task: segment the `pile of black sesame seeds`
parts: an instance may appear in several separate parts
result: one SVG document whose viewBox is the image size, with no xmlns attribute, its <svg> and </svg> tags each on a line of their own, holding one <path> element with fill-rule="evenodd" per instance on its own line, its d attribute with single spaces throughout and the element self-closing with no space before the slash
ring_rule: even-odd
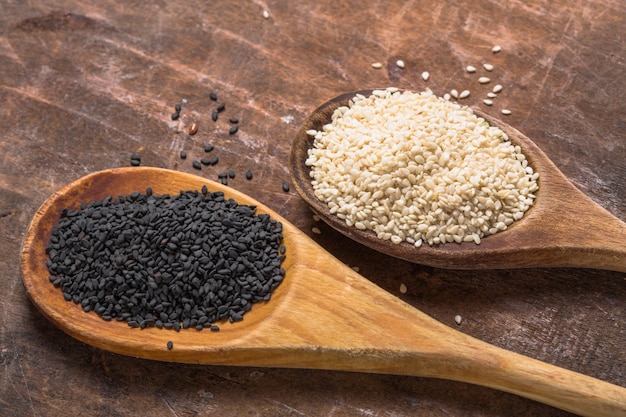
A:
<svg viewBox="0 0 626 417">
<path fill-rule="evenodd" d="M 105 320 L 125 321 L 132 327 L 153 327 L 178 330 L 187 328 L 219 330 L 216 322 L 227 319 L 231 322 L 239 321 L 255 302 L 270 300 L 272 291 L 283 281 L 285 271 L 280 266 L 286 254 L 282 239 L 282 224 L 264 214 L 256 214 L 254 206 L 242 205 L 231 199 L 225 199 L 223 192 L 209 192 L 205 185 L 201 191 L 182 191 L 176 195 L 154 195 L 149 188 L 144 195 L 139 192 L 84 204 L 77 210 L 63 210 L 46 249 L 51 283 L 61 289 L 65 299 L 81 305 L 84 311 L 97 313 Z"/>
</svg>

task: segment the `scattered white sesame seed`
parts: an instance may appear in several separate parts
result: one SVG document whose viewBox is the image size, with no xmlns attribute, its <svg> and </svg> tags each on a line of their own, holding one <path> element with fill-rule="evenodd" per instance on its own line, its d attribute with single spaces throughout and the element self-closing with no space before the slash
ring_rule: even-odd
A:
<svg viewBox="0 0 626 417">
<path fill-rule="evenodd" d="M 403 60 L 397 60 L 396 64 L 399 68 L 403 69 L 405 68 L 405 64 Z"/>
<path fill-rule="evenodd" d="M 422 79 L 425 81 L 427 81 L 428 80 L 430 75 L 429 72 L 425 71 L 421 74 Z"/>
<path fill-rule="evenodd" d="M 404 294 L 406 293 L 408 289 L 406 285 L 403 282 L 400 286 L 400 293 Z"/>
<path fill-rule="evenodd" d="M 501 51 L 501 46 L 497 45 L 493 47 L 492 50 L 493 53 L 497 53 Z"/>
<path fill-rule="evenodd" d="M 443 96 L 444 99 L 448 101 L 450 100 L 451 96 L 449 93 L 445 93 Z"/>
<path fill-rule="evenodd" d="M 459 94 L 457 90 L 456 89 L 452 89 L 450 92 L 450 95 L 455 98 L 455 99 L 459 97 Z"/>
<path fill-rule="evenodd" d="M 187 104 L 188 102 L 188 100 L 184 98 L 181 100 L 182 105 L 183 104 Z"/>
<path fill-rule="evenodd" d="M 490 78 L 486 77 L 480 77 L 478 81 L 480 82 L 478 83 L 485 84 L 490 82 Z"/>
<path fill-rule="evenodd" d="M 464 90 L 459 94 L 459 98 L 461 99 L 466 98 L 470 95 L 470 91 L 468 90 Z"/>
<path fill-rule="evenodd" d="M 487 97 L 492 99 L 497 97 L 497 94 L 492 92 L 488 92 L 490 93 L 487 93 Z"/>
<path fill-rule="evenodd" d="M 512 113 L 511 110 L 507 109 L 503 109 L 502 108 L 501 113 L 505 115 L 510 115 Z"/>
<path fill-rule="evenodd" d="M 466 71 L 469 73 L 473 73 L 476 72 L 476 67 L 469 65 L 466 67 Z"/>
<path fill-rule="evenodd" d="M 503 87 L 502 85 L 498 84 L 499 85 L 494 86 L 493 90 L 491 90 L 495 93 L 498 93 L 502 91 Z"/>
<path fill-rule="evenodd" d="M 266 10 L 264 10 L 263 13 L 263 17 L 266 19 L 270 18 L 268 17 L 270 16 L 268 11 Z"/>
<path fill-rule="evenodd" d="M 454 318 L 455 321 L 457 325 L 460 325 L 461 324 L 463 319 L 462 318 L 460 315 L 456 315 Z"/>
<path fill-rule="evenodd" d="M 351 269 L 358 273 L 360 270 L 361 269 L 357 266 L 353 266 L 352 268 L 351 266 Z"/>
<path fill-rule="evenodd" d="M 489 99 L 487 99 L 483 100 L 483 102 L 484 104 L 489 106 L 493 105 L 493 101 Z"/>
<path fill-rule="evenodd" d="M 493 65 L 486 63 L 484 65 L 483 63 L 483 68 L 487 71 L 492 71 L 494 69 Z"/>
<path fill-rule="evenodd" d="M 378 62 L 376 62 L 371 65 L 371 66 L 376 69 L 378 69 L 382 68 L 382 63 Z"/>
<path fill-rule="evenodd" d="M 313 215 L 313 219 L 315 222 L 319 222 L 320 220 L 320 216 L 318 215 Z"/>
<path fill-rule="evenodd" d="M 317 234 L 321 234 L 321 230 L 319 228 L 315 227 L 314 227 L 310 230 L 314 233 Z"/>
</svg>

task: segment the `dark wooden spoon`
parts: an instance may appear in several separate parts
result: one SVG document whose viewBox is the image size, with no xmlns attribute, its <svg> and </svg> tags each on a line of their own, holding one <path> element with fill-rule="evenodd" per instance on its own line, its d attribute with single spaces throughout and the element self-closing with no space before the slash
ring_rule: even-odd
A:
<svg viewBox="0 0 626 417">
<path fill-rule="evenodd" d="M 514 222 L 507 230 L 483 238 L 480 244 L 470 243 L 450 243 L 433 246 L 425 244 L 418 248 L 408 243 L 395 244 L 378 238 L 373 232 L 357 230 L 329 212 L 327 205 L 315 196 L 309 174 L 311 169 L 304 164 L 314 140 L 305 132 L 311 129 L 319 130 L 331 120 L 331 116 L 335 109 L 346 105 L 357 93 L 369 96 L 373 90 L 364 90 L 340 95 L 323 104 L 312 113 L 299 131 L 292 145 L 290 162 L 292 178 L 297 192 L 328 225 L 352 239 L 380 252 L 412 262 L 443 268 L 472 269 L 520 268 L 525 267 L 579 267 L 612 270 L 626 272 L 626 224 L 594 202 L 574 186 L 533 142 L 519 131 L 503 122 L 476 110 L 475 113 L 506 133 L 513 144 L 519 145 L 535 172 L 539 173 L 539 187 L 534 204 L 520 221 Z"/>
<path fill-rule="evenodd" d="M 75 338 L 91 345 L 125 355 L 172 362 L 342 370 L 441 378 L 467 382 L 513 393 L 585 416 L 610 417 L 626 414 L 626 389 L 495 347 L 448 327 L 413 308 L 360 275 L 327 252 L 301 231 L 261 203 L 231 188 L 193 175 L 156 168 L 138 167 L 107 170 L 83 177 L 58 191 L 45 201 L 32 220 L 23 245 L 21 266 L 24 284 L 31 300 L 50 321 Z M 65 301 L 61 291 L 50 283 L 45 249 L 63 208 L 79 208 L 81 203 L 144 190 L 149 187 L 158 194 L 201 189 L 203 185 L 243 204 L 256 205 L 258 213 L 266 213 L 283 224 L 284 243 L 286 247 L 285 278 L 268 302 L 255 304 L 242 321 L 233 324 L 221 323 L 219 332 L 149 328 L 144 329 L 132 328 L 123 322 L 102 320 L 95 312 L 85 313 L 78 304 Z"/>
</svg>

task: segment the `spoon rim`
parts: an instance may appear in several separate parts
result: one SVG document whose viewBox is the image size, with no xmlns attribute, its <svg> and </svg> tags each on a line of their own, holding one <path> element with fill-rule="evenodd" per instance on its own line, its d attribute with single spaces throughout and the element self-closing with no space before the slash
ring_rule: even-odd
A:
<svg viewBox="0 0 626 417">
<path fill-rule="evenodd" d="M 178 331 L 153 327 L 132 328 L 125 321 L 105 320 L 94 312 L 85 312 L 80 305 L 64 299 L 61 289 L 53 286 L 49 279 L 46 250 L 53 228 L 57 226 L 62 208 L 78 208 L 81 202 L 100 200 L 110 195 L 127 195 L 135 191 L 144 192 L 149 181 L 154 194 L 171 194 L 194 189 L 200 190 L 205 184 L 210 192 L 223 191 L 226 198 L 232 198 L 240 204 L 254 205 L 256 214 L 265 213 L 283 224 L 283 242 L 289 252 L 290 247 L 297 251 L 297 246 L 293 243 L 299 231 L 278 214 L 253 198 L 234 189 L 210 180 L 190 174 L 161 168 L 143 167 L 125 167 L 109 169 L 92 173 L 78 179 L 55 192 L 42 203 L 30 224 L 24 239 L 21 254 L 21 266 L 22 280 L 28 295 L 37 308 L 48 320 L 73 337 L 88 344 L 118 353 L 159 360 L 186 362 L 195 362 L 194 358 L 186 357 L 193 352 L 207 351 L 215 352 L 232 350 L 242 343 L 251 333 L 262 332 L 268 317 L 280 314 L 288 300 L 292 283 L 292 271 L 298 257 L 297 253 L 287 254 L 281 266 L 286 270 L 284 279 L 272 293 L 270 300 L 255 303 L 245 315 L 243 320 L 231 323 L 226 319 L 215 322 L 221 329 L 216 332 L 206 328 L 200 331 L 192 327 Z M 117 186 L 117 190 L 102 188 L 102 184 L 108 184 L 107 179 Z M 197 185 L 190 188 L 178 188 L 180 183 Z M 172 340 L 175 348 L 170 352 L 167 345 Z M 144 186 L 132 186 L 133 180 L 141 182 Z"/>
<path fill-rule="evenodd" d="M 290 154 L 290 168 L 292 180 L 296 190 L 301 197 L 318 216 L 329 226 L 345 236 L 369 248 L 403 260 L 438 267 L 460 269 L 494 268 L 489 257 L 495 254 L 503 255 L 535 250 L 536 246 L 530 243 L 538 233 L 532 227 L 541 222 L 542 212 L 549 210 L 551 182 L 544 179 L 547 175 L 560 181 L 567 180 L 535 143 L 516 129 L 504 122 L 477 109 L 471 108 L 475 115 L 487 121 L 490 125 L 498 127 L 507 134 L 511 143 L 520 147 L 533 171 L 539 173 L 538 186 L 533 204 L 524 214 L 522 219 L 515 221 L 505 230 L 481 238 L 480 244 L 469 242 L 458 243 L 454 242 L 432 245 L 425 242 L 419 247 L 405 241 L 395 244 L 388 240 L 379 239 L 372 230 L 362 231 L 353 226 L 347 225 L 344 220 L 329 213 L 327 205 L 315 196 L 309 175 L 311 168 L 305 165 L 308 150 L 312 147 L 314 139 L 305 132 L 312 129 L 321 130 L 324 124 L 330 123 L 330 117 L 336 108 L 348 105 L 348 102 L 358 94 L 369 96 L 375 90 L 384 90 L 384 88 L 359 90 L 341 94 L 330 99 L 318 106 L 303 122 L 292 143 Z M 522 240 L 516 238 L 523 235 L 530 237 Z M 534 266 L 531 259 L 528 264 Z"/>
</svg>

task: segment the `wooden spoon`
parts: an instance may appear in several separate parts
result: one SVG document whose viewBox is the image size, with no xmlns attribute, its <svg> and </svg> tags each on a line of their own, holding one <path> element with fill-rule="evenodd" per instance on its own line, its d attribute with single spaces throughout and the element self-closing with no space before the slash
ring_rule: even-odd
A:
<svg viewBox="0 0 626 417">
<path fill-rule="evenodd" d="M 236 190 L 193 175 L 161 169 L 139 167 L 107 170 L 83 177 L 52 195 L 36 213 L 27 233 L 23 247 L 21 264 L 24 283 L 31 299 L 47 318 L 70 335 L 88 344 L 121 354 L 157 360 L 190 363 L 325 369 L 433 377 L 467 382 L 513 393 L 585 416 L 611 416 L 626 415 L 626 389 L 492 346 L 443 325 L 378 287 L 328 253 L 306 235 L 270 209 Z M 283 263 L 286 273 L 283 283 L 275 290 L 270 301 L 254 305 L 240 323 L 220 323 L 220 332 L 186 329 L 179 332 L 155 328 L 137 329 L 116 321 L 105 321 L 93 312 L 85 313 L 79 305 L 65 301 L 60 290 L 49 283 L 45 249 L 62 208 L 78 208 L 80 203 L 152 188 L 155 193 L 176 193 L 182 190 L 199 190 L 204 184 L 212 191 L 220 191 L 242 204 L 257 205 L 257 213 L 266 213 L 282 223 L 287 257 Z M 169 341 L 173 342 L 173 349 L 166 348 Z"/>
<path fill-rule="evenodd" d="M 313 140 L 306 132 L 310 129 L 321 130 L 324 124 L 330 123 L 332 113 L 336 108 L 347 105 L 349 100 L 358 93 L 369 96 L 373 90 L 366 90 L 341 95 L 323 104 L 313 112 L 305 122 L 293 142 L 290 161 L 292 177 L 296 189 L 302 197 L 321 218 L 334 229 L 354 240 L 383 253 L 412 262 L 438 267 L 463 269 L 537 267 L 585 267 L 626 272 L 626 224 L 597 204 L 576 188 L 532 141 L 514 128 L 475 109 L 476 114 L 503 130 L 514 144 L 519 145 L 534 170 L 539 173 L 539 187 L 534 204 L 520 221 L 515 222 L 505 231 L 483 238 L 480 244 L 470 243 L 450 243 L 434 246 L 425 244 L 418 248 L 408 243 L 396 244 L 379 239 L 372 231 L 360 231 L 329 212 L 327 205 L 314 195 L 310 175 L 310 167 L 306 167 L 307 152 L 313 145 Z"/>
</svg>

